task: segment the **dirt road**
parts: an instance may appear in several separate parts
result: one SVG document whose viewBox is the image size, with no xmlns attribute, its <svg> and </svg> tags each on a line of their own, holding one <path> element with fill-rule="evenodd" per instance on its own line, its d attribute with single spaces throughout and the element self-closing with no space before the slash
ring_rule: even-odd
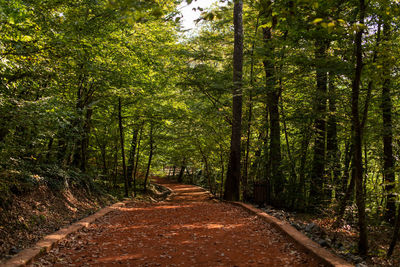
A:
<svg viewBox="0 0 400 267">
<path fill-rule="evenodd" d="M 154 203 L 132 202 L 121 208 L 108 214 L 89 227 L 78 232 L 56 246 L 50 253 L 35 261 L 31 266 L 116 266 L 229 266 L 323 266 L 317 260 L 301 251 L 285 237 L 265 222 L 241 209 L 226 203 L 212 201 L 207 193 L 197 187 L 172 183 L 162 180 L 157 180 L 173 190 L 174 194 L 164 201 Z"/>
</svg>

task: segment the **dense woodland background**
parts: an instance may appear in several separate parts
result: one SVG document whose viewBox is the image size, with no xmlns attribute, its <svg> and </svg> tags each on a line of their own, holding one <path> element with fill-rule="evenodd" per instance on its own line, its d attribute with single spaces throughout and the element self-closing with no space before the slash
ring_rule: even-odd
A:
<svg viewBox="0 0 400 267">
<path fill-rule="evenodd" d="M 230 200 L 259 201 L 260 196 L 254 193 L 255 187 L 263 193 L 262 201 L 275 207 L 334 217 L 338 228 L 348 216 L 356 217 L 359 231 L 358 253 L 368 254 L 368 227 L 383 224 L 395 231 L 393 237 L 398 236 L 400 218 L 397 213 L 399 185 L 396 178 L 399 168 L 397 163 L 400 153 L 399 102 L 399 20 L 400 4 L 393 0 L 297 0 L 221 1 L 225 4 L 204 11 L 195 34 L 183 34 L 180 29 L 179 1 L 167 0 L 72 0 L 68 1 L 18 0 L 0 0 L 0 207 L 7 209 L 11 195 L 24 193 L 43 183 L 58 191 L 71 184 L 86 186 L 95 184 L 115 193 L 121 188 L 126 196 L 146 188 L 151 173 L 175 175 L 179 181 L 196 183 L 206 187 L 215 195 Z M 390 255 L 395 243 L 393 238 Z"/>
</svg>

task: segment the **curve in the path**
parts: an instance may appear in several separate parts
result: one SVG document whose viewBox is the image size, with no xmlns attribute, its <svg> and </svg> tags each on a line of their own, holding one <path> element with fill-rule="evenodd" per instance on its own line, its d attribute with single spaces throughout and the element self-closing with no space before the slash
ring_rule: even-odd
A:
<svg viewBox="0 0 400 267">
<path fill-rule="evenodd" d="M 296 248 L 292 242 L 258 217 L 250 215 L 240 208 L 229 204 L 212 201 L 208 193 L 198 187 L 173 183 L 158 178 L 157 182 L 173 189 L 173 195 L 165 201 L 154 203 L 144 203 L 132 202 L 121 208 L 108 214 L 90 226 L 73 235 L 55 247 L 51 252 L 34 262 L 33 265 L 78 266 L 218 266 L 324 266 L 317 260 Z"/>
</svg>

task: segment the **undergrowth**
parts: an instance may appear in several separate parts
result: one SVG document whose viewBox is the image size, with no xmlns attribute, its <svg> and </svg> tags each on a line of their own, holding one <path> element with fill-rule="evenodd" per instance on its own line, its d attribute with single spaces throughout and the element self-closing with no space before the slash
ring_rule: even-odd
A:
<svg viewBox="0 0 400 267">
<path fill-rule="evenodd" d="M 106 188 L 106 185 L 93 177 L 97 177 L 94 172 L 83 173 L 78 169 L 72 168 L 64 169 L 56 164 L 45 164 L 37 165 L 24 162 L 24 163 L 6 168 L 0 169 L 0 209 L 8 209 L 12 203 L 13 196 L 21 196 L 30 192 L 38 188 L 39 186 L 44 185 L 54 192 L 60 192 L 69 188 L 79 188 L 83 189 L 89 194 L 103 194 L 110 193 L 114 195 L 118 195 L 118 190 L 109 192 Z"/>
</svg>

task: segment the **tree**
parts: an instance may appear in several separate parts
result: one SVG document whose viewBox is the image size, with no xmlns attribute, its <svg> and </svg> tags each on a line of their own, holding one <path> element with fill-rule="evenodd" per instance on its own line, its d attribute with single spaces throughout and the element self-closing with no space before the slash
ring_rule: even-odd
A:
<svg viewBox="0 0 400 267">
<path fill-rule="evenodd" d="M 232 112 L 232 127 L 231 144 L 229 162 L 225 187 L 224 200 L 239 200 L 239 189 L 241 177 L 240 164 L 241 166 L 241 131 L 242 109 L 242 80 L 243 58 L 243 20 L 242 16 L 243 8 L 243 2 L 240 0 L 234 0 L 234 29 L 235 35 L 233 59 L 233 92 L 232 99 L 233 97 Z"/>
<path fill-rule="evenodd" d="M 366 255 L 368 251 L 367 226 L 365 211 L 365 194 L 363 184 L 364 176 L 363 178 L 362 155 L 362 135 L 361 122 L 359 114 L 359 104 L 360 84 L 363 64 L 362 53 L 362 45 L 363 29 L 360 25 L 355 36 L 355 44 L 356 48 L 355 53 L 356 61 L 355 72 L 352 84 L 352 123 L 354 128 L 353 135 L 353 144 L 354 148 L 353 155 L 353 161 L 352 172 L 354 173 L 356 190 L 356 200 L 358 211 L 358 218 L 359 236 L 358 247 L 360 255 Z M 359 0 L 359 22 L 361 26 L 364 22 L 366 6 L 364 0 Z"/>
</svg>

